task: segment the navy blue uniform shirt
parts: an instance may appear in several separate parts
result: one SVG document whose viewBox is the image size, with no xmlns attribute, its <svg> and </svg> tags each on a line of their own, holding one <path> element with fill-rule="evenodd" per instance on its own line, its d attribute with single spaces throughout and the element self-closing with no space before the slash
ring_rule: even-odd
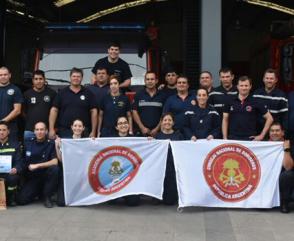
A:
<svg viewBox="0 0 294 241">
<path fill-rule="evenodd" d="M 167 100 L 170 96 L 178 94 L 177 93 L 177 89 L 175 88 L 172 89 L 167 87 L 167 86 L 165 87 L 161 90 L 162 92 L 165 96 L 165 100 Z"/>
<path fill-rule="evenodd" d="M 44 90 L 40 92 L 36 91 L 32 88 L 28 90 L 24 93 L 24 111 L 26 114 L 26 123 L 25 130 L 33 131 L 34 129 L 34 125 L 38 122 L 44 122 L 48 126 L 49 113 L 54 99 L 56 95 L 55 91 L 46 86 Z"/>
<path fill-rule="evenodd" d="M 24 146 L 25 152 L 25 161 L 26 167 L 30 165 L 31 164 L 43 163 L 51 160 L 55 158 L 57 158 L 56 153 L 55 147 L 55 143 L 53 140 L 45 139 L 46 140 L 40 142 L 38 141 L 34 138 L 30 140 L 26 141 Z"/>
<path fill-rule="evenodd" d="M 208 105 L 206 108 L 201 108 L 197 106 L 194 106 L 186 112 L 186 120 L 185 124 L 184 133 L 186 139 L 190 140 L 192 136 L 194 136 L 198 139 L 204 139 L 211 135 L 216 139 L 221 137 L 221 121 L 219 113 L 213 107 Z"/>
<path fill-rule="evenodd" d="M 92 95 L 94 95 L 97 108 L 100 108 L 101 102 L 104 97 L 109 93 L 109 85 L 107 84 L 101 87 L 97 85 L 90 85 L 86 87 L 94 94 Z"/>
<path fill-rule="evenodd" d="M 163 113 L 171 112 L 174 115 L 175 119 L 174 129 L 177 130 L 182 130 L 185 124 L 185 113 L 192 107 L 194 102 L 196 103 L 196 98 L 194 94 L 189 93 L 187 97 L 183 100 L 177 95 L 170 96 L 167 100 L 165 104 L 163 109 Z"/>
<path fill-rule="evenodd" d="M 21 92 L 18 87 L 11 83 L 6 86 L 2 87 L 1 85 L 0 88 L 0 120 L 6 117 L 14 108 L 14 104 L 19 104 L 23 103 L 23 98 Z M 12 122 L 16 122 L 16 119 L 12 121 Z"/>
<path fill-rule="evenodd" d="M 91 117 L 90 110 L 96 107 L 95 99 L 91 91 L 82 86 L 81 90 L 77 93 L 73 92 L 70 87 L 66 87 L 59 92 L 54 100 L 53 106 L 59 109 L 58 116 L 57 127 L 60 128 L 70 129 L 71 125 L 74 120 L 78 119 L 82 120 L 86 128 L 91 129 Z"/>
<path fill-rule="evenodd" d="M 264 106 L 259 104 L 253 96 L 248 96 L 245 100 L 241 101 L 237 96 L 230 101 L 225 107 L 224 113 L 229 113 L 229 122 L 228 135 L 229 139 L 233 139 L 248 140 L 250 136 L 255 136 L 259 134 L 257 129 L 258 115 L 261 114 L 262 116 L 266 114 L 268 110 Z"/>
<path fill-rule="evenodd" d="M 115 130 L 116 122 L 117 122 L 117 118 L 121 116 L 127 116 L 127 112 L 131 110 L 130 104 L 129 100 L 127 96 L 121 94 L 118 96 L 112 96 L 109 94 L 102 99 L 101 103 L 100 108 L 103 112 L 103 117 L 102 128 L 107 128 L 113 130 Z"/>
<path fill-rule="evenodd" d="M 151 130 L 155 128 L 159 123 L 162 114 L 163 108 L 164 103 L 166 98 L 162 91 L 157 91 L 152 97 L 145 89 L 140 92 L 136 94 L 135 99 L 134 97 L 133 110 L 137 111 L 144 126 Z"/>
<path fill-rule="evenodd" d="M 220 115 L 222 118 L 222 114 L 224 111 L 225 104 L 226 104 L 233 98 L 237 96 L 238 96 L 238 91 L 236 87 L 237 86 L 231 86 L 233 87 L 229 90 L 228 91 L 221 85 L 212 90 L 209 94 L 209 98 L 208 103 L 213 106 Z"/>
<path fill-rule="evenodd" d="M 266 92 L 265 88 L 262 88 L 258 89 L 254 92 L 253 97 L 256 98 L 257 102 L 265 107 L 271 113 L 274 120 L 275 121 L 277 121 L 283 125 L 284 129 L 288 130 L 288 101 L 285 93 L 281 90 L 276 88 L 274 89 L 269 93 Z M 263 127 L 265 122 L 263 117 L 260 114 L 259 119 L 259 130 L 262 130 Z"/>
<path fill-rule="evenodd" d="M 92 69 L 92 73 L 96 75 L 97 69 L 102 68 L 106 68 L 108 71 L 109 75 L 116 75 L 119 79 L 119 83 L 123 83 L 126 80 L 131 78 L 132 76 L 132 74 L 129 66 L 127 62 L 126 62 L 120 58 L 119 58 L 117 62 L 113 63 L 112 63 L 108 61 L 108 57 L 106 57 L 99 59 L 95 64 L 95 65 Z"/>
</svg>

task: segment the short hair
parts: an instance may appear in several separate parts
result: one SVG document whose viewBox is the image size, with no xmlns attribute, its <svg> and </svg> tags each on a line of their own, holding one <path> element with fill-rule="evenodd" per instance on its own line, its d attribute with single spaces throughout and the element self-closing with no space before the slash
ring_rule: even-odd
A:
<svg viewBox="0 0 294 241">
<path fill-rule="evenodd" d="M 280 122 L 276 121 L 275 121 L 271 124 L 270 128 L 273 126 L 280 126 L 281 130 L 284 131 L 284 128 Z"/>
<path fill-rule="evenodd" d="M 108 68 L 103 66 L 99 66 L 96 71 L 96 75 L 99 69 L 100 70 L 105 70 L 107 75 L 109 75 L 109 73 Z"/>
<path fill-rule="evenodd" d="M 272 68 L 269 68 L 265 70 L 264 75 L 267 73 L 269 73 L 274 74 L 277 79 L 277 71 L 276 70 Z"/>
<path fill-rule="evenodd" d="M 8 128 L 6 129 L 10 129 L 8 123 L 5 121 L 0 121 L 0 125 L 4 125 Z"/>
<path fill-rule="evenodd" d="M 173 114 L 174 113 L 168 112 L 164 113 L 163 113 L 160 119 L 162 121 L 166 116 L 170 116 L 174 122 L 175 120 L 175 118 Z"/>
<path fill-rule="evenodd" d="M 248 80 L 251 86 L 252 84 L 252 79 L 245 75 L 244 76 L 240 76 L 238 80 L 238 83 L 241 82 L 247 81 Z"/>
<path fill-rule="evenodd" d="M 144 76 L 145 79 L 148 73 L 149 74 L 154 74 L 156 79 L 157 79 L 157 76 L 155 72 L 153 71 L 147 71 Z"/>
<path fill-rule="evenodd" d="M 35 70 L 33 73 L 33 77 L 36 75 L 41 75 L 45 80 L 45 72 L 41 70 Z"/>
<path fill-rule="evenodd" d="M 206 93 L 208 97 L 209 93 L 208 90 L 202 87 L 201 87 L 197 89 L 196 93 L 198 94 L 199 89 L 200 90 L 204 90 Z"/>
<path fill-rule="evenodd" d="M 2 66 L 1 65 L 0 70 L 7 70 L 10 74 L 11 72 L 8 67 L 4 66 Z"/>
<path fill-rule="evenodd" d="M 70 72 L 70 76 L 75 73 L 77 73 L 81 74 L 82 78 L 83 76 L 83 70 L 79 68 L 73 67 Z"/>
<path fill-rule="evenodd" d="M 207 74 L 212 78 L 212 73 L 209 71 L 205 71 L 207 70 L 203 71 L 202 71 L 199 76 L 199 78 L 202 74 L 206 73 Z"/>
<path fill-rule="evenodd" d="M 34 126 L 34 130 L 36 127 L 36 125 L 40 123 L 44 125 L 46 130 L 48 129 L 46 123 L 41 121 L 37 122 L 36 122 Z"/>
<path fill-rule="evenodd" d="M 115 75 L 111 75 L 109 78 L 109 84 L 112 79 L 118 80 L 116 81 L 119 82 L 119 77 L 118 76 L 114 74 Z"/>
<path fill-rule="evenodd" d="M 224 67 L 220 69 L 219 72 L 219 76 L 221 73 L 225 73 L 230 72 L 231 75 L 233 75 L 233 70 L 232 69 L 227 67 Z"/>
<path fill-rule="evenodd" d="M 178 74 L 177 80 L 178 82 L 178 79 L 182 78 L 187 80 L 188 85 L 189 84 L 189 80 L 188 77 L 182 74 L 180 74 L 179 76 Z"/>
<path fill-rule="evenodd" d="M 121 46 L 119 42 L 110 42 L 108 45 L 108 49 L 112 47 L 118 47 L 120 50 Z"/>
</svg>

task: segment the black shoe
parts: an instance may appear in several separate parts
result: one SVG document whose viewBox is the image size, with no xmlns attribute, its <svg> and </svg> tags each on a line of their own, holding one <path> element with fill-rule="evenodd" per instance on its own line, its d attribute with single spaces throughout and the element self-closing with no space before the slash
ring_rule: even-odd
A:
<svg viewBox="0 0 294 241">
<path fill-rule="evenodd" d="M 284 202 L 286 201 L 282 202 L 281 201 L 280 212 L 283 213 L 289 213 L 290 211 L 289 205 L 288 202 Z"/>
<path fill-rule="evenodd" d="M 51 198 L 47 197 L 46 197 L 44 202 L 44 206 L 47 208 L 52 208 L 53 206 L 53 202 L 52 204 Z"/>
<path fill-rule="evenodd" d="M 6 193 L 8 193 L 7 198 L 7 206 L 13 207 L 17 205 L 16 200 L 16 192 L 14 191 L 10 192 L 12 191 L 8 192 Z"/>
</svg>

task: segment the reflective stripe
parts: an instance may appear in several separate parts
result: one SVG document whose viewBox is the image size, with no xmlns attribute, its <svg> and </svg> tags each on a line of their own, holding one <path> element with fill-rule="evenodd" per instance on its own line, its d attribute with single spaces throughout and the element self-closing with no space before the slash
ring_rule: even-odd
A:
<svg viewBox="0 0 294 241">
<path fill-rule="evenodd" d="M 191 114 L 195 114 L 194 111 L 187 111 L 186 110 L 185 115 Z"/>
<path fill-rule="evenodd" d="M 140 106 L 149 106 L 158 107 L 162 107 L 162 103 L 160 102 L 152 102 L 140 101 L 138 105 L 138 106 L 142 107 Z"/>
<path fill-rule="evenodd" d="M 220 114 L 216 111 L 209 111 L 208 114 L 214 114 L 218 115 Z"/>
<path fill-rule="evenodd" d="M 227 92 L 227 94 L 231 95 L 235 95 L 239 93 L 236 91 L 234 92 Z"/>
<path fill-rule="evenodd" d="M 283 108 L 285 109 L 275 110 L 268 110 L 272 113 L 276 113 L 287 112 L 288 110 L 288 108 Z"/>
<path fill-rule="evenodd" d="M 224 93 L 220 92 L 213 91 L 208 94 L 210 95 L 224 95 Z"/>
<path fill-rule="evenodd" d="M 223 104 L 215 104 L 212 106 L 217 107 L 223 107 L 225 105 Z"/>
<path fill-rule="evenodd" d="M 288 100 L 284 97 L 276 97 L 261 95 L 253 95 L 253 97 L 258 98 L 266 99 L 277 100 L 282 100 L 286 102 L 288 102 Z"/>
<path fill-rule="evenodd" d="M 5 149 L 0 149 L 0 153 L 13 152 L 15 151 L 15 148 L 3 148 Z"/>
</svg>

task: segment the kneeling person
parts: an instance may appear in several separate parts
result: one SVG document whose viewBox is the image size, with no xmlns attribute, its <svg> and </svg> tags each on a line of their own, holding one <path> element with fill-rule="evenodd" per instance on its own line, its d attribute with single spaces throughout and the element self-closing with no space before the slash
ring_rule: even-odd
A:
<svg viewBox="0 0 294 241">
<path fill-rule="evenodd" d="M 55 145 L 54 141 L 47 139 L 47 134 L 48 130 L 44 122 L 39 122 L 35 124 L 34 133 L 36 137 L 26 142 L 24 147 L 25 151 L 25 165 L 24 169 L 25 173 L 25 182 L 19 194 L 17 199 L 19 204 L 24 205 L 30 203 L 37 197 L 41 195 L 45 199 L 44 205 L 49 208 L 53 206 L 51 199 L 52 193 L 57 190 L 58 176 L 58 161 L 56 156 Z"/>
<path fill-rule="evenodd" d="M 3 121 L 0 121 L 0 156 L 5 156 L 11 159 L 11 169 L 8 173 L 0 171 L 0 178 L 4 178 L 5 180 L 5 184 L 7 196 L 7 205 L 10 206 L 15 206 L 15 197 L 17 189 L 17 187 L 19 179 L 19 175 L 21 171 L 23 162 L 20 150 L 19 144 L 15 142 L 11 142 L 9 139 L 9 128 L 7 123 Z"/>
</svg>

